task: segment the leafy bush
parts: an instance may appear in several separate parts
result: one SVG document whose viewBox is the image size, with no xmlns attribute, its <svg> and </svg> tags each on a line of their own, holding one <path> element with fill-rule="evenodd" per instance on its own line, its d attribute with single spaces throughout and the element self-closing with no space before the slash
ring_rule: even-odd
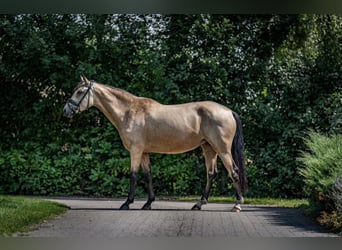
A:
<svg viewBox="0 0 342 250">
<path fill-rule="evenodd" d="M 336 207 L 336 211 L 334 211 L 330 213 L 325 213 L 327 214 L 322 213 L 321 218 L 321 222 L 326 222 L 328 226 L 329 227 L 338 232 L 342 233 L 342 176 L 340 176 L 336 181 L 333 187 L 332 198 Z M 328 218 L 325 221 L 324 218 Z"/>
<path fill-rule="evenodd" d="M 102 134 L 91 138 L 81 136 L 74 139 L 77 143 L 71 140 L 66 144 L 51 143 L 44 147 L 34 143 L 26 144 L 25 148 L 19 149 L 4 150 L 0 152 L 0 193 L 13 194 L 58 195 L 83 195 L 120 197 L 128 195 L 130 164 L 129 154 L 118 141 L 120 139 L 117 133 L 112 127 L 103 132 L 104 128 L 94 127 L 91 133 Z M 152 154 L 151 158 L 153 181 L 155 190 L 157 195 L 200 195 L 204 188 L 206 175 L 203 158 L 199 160 L 196 154 L 166 155 Z M 140 171 L 136 192 L 137 196 L 146 196 L 144 175 Z"/>
<path fill-rule="evenodd" d="M 311 205 L 315 207 L 317 212 L 321 214 L 318 219 L 320 223 L 329 227 L 335 230 L 342 230 L 342 215 L 341 211 L 342 195 L 341 181 L 342 177 L 342 134 L 327 136 L 321 135 L 311 131 L 308 138 L 305 142 L 309 150 L 308 152 L 303 152 L 301 157 L 299 159 L 304 165 L 304 167 L 300 169 L 300 174 L 304 177 L 305 189 L 311 200 Z"/>
<path fill-rule="evenodd" d="M 305 166 L 299 170 L 300 173 L 304 178 L 306 186 L 306 192 L 313 197 L 327 196 L 331 194 L 332 188 L 339 176 L 342 176 L 342 135 L 334 135 L 327 137 L 311 131 L 308 138 L 304 141 L 310 151 L 306 152 L 303 152 L 301 157 L 299 159 Z"/>
<path fill-rule="evenodd" d="M 336 205 L 336 208 L 339 214 L 342 216 L 342 176 L 340 176 L 336 181 L 334 185 L 333 190 L 332 197 Z"/>
</svg>

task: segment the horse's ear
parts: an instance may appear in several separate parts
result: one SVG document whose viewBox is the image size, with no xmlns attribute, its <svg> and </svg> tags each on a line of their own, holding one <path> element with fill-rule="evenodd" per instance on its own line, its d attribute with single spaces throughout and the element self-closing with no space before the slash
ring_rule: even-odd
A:
<svg viewBox="0 0 342 250">
<path fill-rule="evenodd" d="M 83 82 L 88 85 L 89 85 L 90 81 L 82 74 L 80 76 L 82 82 Z"/>
</svg>

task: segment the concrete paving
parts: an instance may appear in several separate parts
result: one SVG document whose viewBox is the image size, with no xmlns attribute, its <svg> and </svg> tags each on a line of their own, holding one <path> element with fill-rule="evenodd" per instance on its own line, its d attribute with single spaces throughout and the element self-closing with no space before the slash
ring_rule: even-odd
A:
<svg viewBox="0 0 342 250">
<path fill-rule="evenodd" d="M 25 235 L 32 237 L 102 238 L 141 237 L 223 237 L 227 238 L 238 237 L 248 238 L 293 237 L 337 237 L 337 235 L 329 233 L 318 224 L 300 213 L 297 209 L 283 208 L 268 206 L 245 205 L 240 213 L 229 212 L 233 204 L 210 203 L 202 207 L 201 211 L 190 211 L 194 203 L 190 202 L 168 201 L 157 201 L 152 204 L 152 210 L 146 211 L 140 210 L 145 201 L 137 201 L 130 206 L 131 210 L 125 211 L 117 210 L 124 200 L 87 199 L 49 198 L 47 199 L 68 205 L 71 209 L 66 213 L 52 220 L 43 223 L 35 230 Z"/>
</svg>

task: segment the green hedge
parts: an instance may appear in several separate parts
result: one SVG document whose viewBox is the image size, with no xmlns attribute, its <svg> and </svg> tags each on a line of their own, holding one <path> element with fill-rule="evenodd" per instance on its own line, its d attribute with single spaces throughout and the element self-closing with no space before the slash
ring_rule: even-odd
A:
<svg viewBox="0 0 342 250">
<path fill-rule="evenodd" d="M 91 134 L 98 135 L 93 137 L 80 136 L 73 142 L 69 141 L 65 144 L 50 143 L 43 147 L 39 144 L 27 143 L 24 148 L 0 151 L 0 170 L 2 174 L 0 180 L 0 192 L 12 194 L 57 195 L 83 195 L 106 196 L 126 196 L 128 191 L 130 166 L 129 154 L 121 145 L 119 136 L 112 126 L 104 131 L 102 127 L 92 128 Z M 155 190 L 158 195 L 184 195 L 195 194 L 200 195 L 204 188 L 206 173 L 203 159 L 198 159 L 197 155 L 192 153 L 180 155 L 163 155 L 155 154 L 151 155 L 153 180 Z M 146 196 L 144 179 L 141 172 L 138 183 L 137 196 Z"/>
<path fill-rule="evenodd" d="M 303 152 L 301 157 L 299 159 L 304 165 L 304 167 L 300 169 L 300 173 L 304 178 L 305 186 L 305 190 L 310 198 L 311 204 L 316 210 L 316 211 L 321 213 L 319 220 L 324 224 L 337 230 L 342 230 L 342 214 L 341 212 L 342 196 L 341 180 L 342 176 L 342 134 L 326 136 L 314 132 L 310 132 L 308 137 L 305 141 L 308 148 L 308 152 Z"/>
<path fill-rule="evenodd" d="M 326 136 L 314 132 L 310 132 L 308 138 L 304 140 L 309 152 L 302 152 L 302 157 L 298 159 L 306 166 L 300 169 L 300 173 L 304 178 L 306 186 L 306 190 L 312 197 L 319 198 L 321 195 L 328 196 L 332 193 L 332 188 L 339 177 L 342 176 L 342 136 L 341 134 Z"/>
<path fill-rule="evenodd" d="M 215 101 L 236 111 L 242 120 L 245 143 L 247 172 L 249 181 L 248 196 L 261 197 L 303 197 L 303 178 L 297 173 L 301 163 L 295 160 L 305 147 L 302 138 L 309 129 L 324 133 L 341 133 L 342 31 L 342 17 L 337 15 L 119 15 L 99 15 L 23 14 L 19 15 L 0 15 L 0 172 L 0 189 L 1 193 L 105 195 L 109 196 L 126 195 L 128 182 L 129 158 L 113 126 L 94 107 L 71 120 L 63 117 L 62 109 L 72 92 L 82 72 L 90 79 L 124 89 L 137 95 L 153 98 L 164 104 L 171 104 L 207 100 Z M 156 191 L 160 194 L 201 194 L 206 178 L 203 156 L 200 150 L 190 153 L 174 156 L 153 155 L 151 161 Z M 213 187 L 213 194 L 232 193 L 231 181 L 226 181 L 226 175 L 219 161 L 219 175 Z M 139 178 L 139 194 L 144 193 L 143 178 Z"/>
</svg>

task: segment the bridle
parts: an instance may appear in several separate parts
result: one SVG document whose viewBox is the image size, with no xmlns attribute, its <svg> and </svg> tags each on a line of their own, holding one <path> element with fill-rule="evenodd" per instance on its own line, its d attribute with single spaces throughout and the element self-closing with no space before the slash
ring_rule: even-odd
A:
<svg viewBox="0 0 342 250">
<path fill-rule="evenodd" d="M 91 80 L 88 86 L 86 91 L 82 97 L 78 102 L 75 101 L 71 98 L 67 100 L 67 106 L 69 107 L 73 114 L 75 114 L 79 112 L 80 110 L 80 106 L 85 97 L 86 97 L 92 88 L 95 81 Z M 81 85 L 77 90 L 76 88 L 75 92 L 82 87 L 84 87 L 84 85 Z M 91 98 L 88 98 L 88 101 L 87 108 L 89 108 L 89 99 Z"/>
</svg>

